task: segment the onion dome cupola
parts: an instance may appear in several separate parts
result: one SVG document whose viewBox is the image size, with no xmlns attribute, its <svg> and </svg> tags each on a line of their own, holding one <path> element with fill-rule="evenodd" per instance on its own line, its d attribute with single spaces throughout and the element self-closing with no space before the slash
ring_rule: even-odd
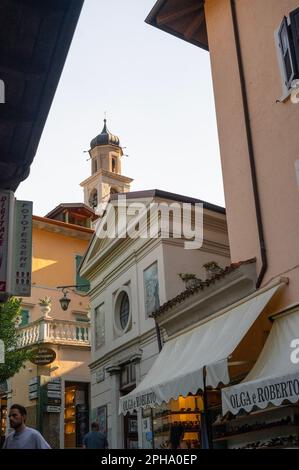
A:
<svg viewBox="0 0 299 470">
<path fill-rule="evenodd" d="M 120 146 L 120 141 L 118 137 L 109 132 L 107 128 L 106 119 L 104 119 L 104 126 L 102 132 L 92 140 L 90 144 L 90 148 L 91 150 L 96 147 L 98 146 L 109 145 Z"/>
</svg>

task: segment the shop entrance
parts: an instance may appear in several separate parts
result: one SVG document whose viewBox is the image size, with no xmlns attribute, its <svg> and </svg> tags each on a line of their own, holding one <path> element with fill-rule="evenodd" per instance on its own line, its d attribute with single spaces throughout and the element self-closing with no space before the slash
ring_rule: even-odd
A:
<svg viewBox="0 0 299 470">
<path fill-rule="evenodd" d="M 201 440 L 200 426 L 201 414 L 203 407 L 202 396 L 192 396 L 185 397 L 179 397 L 178 400 L 172 400 L 166 405 L 162 405 L 153 409 L 153 428 L 154 448 L 161 449 L 170 447 L 170 436 L 172 431 L 179 427 L 183 428 L 183 440 L 187 448 L 199 448 Z"/>
<path fill-rule="evenodd" d="M 89 383 L 69 382 L 65 382 L 65 400 L 64 423 L 64 448 L 75 448 L 82 447 L 84 435 L 89 431 Z"/>
<path fill-rule="evenodd" d="M 0 448 L 2 448 L 3 442 L 4 444 L 6 430 L 7 422 L 7 398 L 5 395 L 4 397 L 0 397 Z"/>
<path fill-rule="evenodd" d="M 137 414 L 126 414 L 123 419 L 124 441 L 124 449 L 134 449 L 138 448 L 138 427 Z M 122 396 L 126 395 L 136 388 L 136 365 L 133 363 L 123 366 L 120 377 L 120 391 Z"/>
</svg>

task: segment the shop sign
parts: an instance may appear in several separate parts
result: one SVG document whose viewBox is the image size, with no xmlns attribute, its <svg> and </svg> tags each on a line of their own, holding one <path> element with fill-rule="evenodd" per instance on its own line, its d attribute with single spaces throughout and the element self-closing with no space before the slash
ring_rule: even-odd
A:
<svg viewBox="0 0 299 470">
<path fill-rule="evenodd" d="M 255 406 L 259 408 L 265 408 L 270 402 L 277 406 L 285 400 L 290 400 L 291 402 L 295 402 L 299 400 L 299 378 L 297 377 L 288 376 L 274 379 L 268 379 L 261 382 L 244 383 L 239 386 L 227 388 L 222 390 L 223 411 L 230 411 L 234 414 L 236 414 L 242 409 L 248 411 Z"/>
<path fill-rule="evenodd" d="M 29 380 L 29 386 L 31 385 L 38 384 L 39 382 L 39 377 L 36 376 Z"/>
<path fill-rule="evenodd" d="M 59 383 L 55 383 L 49 382 L 47 385 L 47 389 L 49 390 L 60 391 L 61 389 L 61 384 Z"/>
<path fill-rule="evenodd" d="M 29 383 L 29 400 L 32 400 L 37 399 L 38 395 L 39 383 L 39 377 L 33 377 L 33 378 L 29 380 L 28 385 Z"/>
<path fill-rule="evenodd" d="M 6 381 L 2 382 L 0 384 L 0 394 L 6 394 L 8 391 L 8 382 Z"/>
<path fill-rule="evenodd" d="M 13 228 L 12 223 L 14 200 L 14 194 L 10 191 L 2 191 L 1 189 L 0 194 L 0 293 L 5 293 L 9 291 L 9 268 L 8 266 L 9 254 L 12 241 L 11 240 Z"/>
<path fill-rule="evenodd" d="M 156 395 L 154 392 L 149 392 L 151 393 L 146 393 L 142 395 L 136 396 L 132 398 L 124 399 L 122 402 L 122 409 L 124 413 L 131 411 L 135 409 L 136 410 L 141 407 L 146 406 L 150 406 L 156 403 L 157 400 Z"/>
<path fill-rule="evenodd" d="M 31 359 L 32 364 L 43 366 L 51 364 L 56 358 L 56 352 L 52 349 L 39 347 L 41 348 L 38 348 L 33 351 L 33 355 Z"/>
<path fill-rule="evenodd" d="M 52 398 L 48 397 L 47 400 L 47 404 L 50 405 L 56 406 L 61 405 L 61 398 Z"/>
<path fill-rule="evenodd" d="M 29 400 L 32 400 L 37 399 L 38 395 L 38 392 L 37 391 L 31 392 L 29 390 Z"/>
<path fill-rule="evenodd" d="M 46 411 L 49 413 L 60 413 L 61 411 L 61 407 L 59 406 L 53 406 L 49 405 L 46 407 Z"/>
<path fill-rule="evenodd" d="M 61 398 L 61 391 L 54 391 L 48 390 L 47 393 L 47 397 L 52 398 Z"/>
<path fill-rule="evenodd" d="M 61 378 L 57 377 L 55 379 L 55 377 L 53 378 L 49 378 L 49 379 L 48 383 L 51 384 L 49 383 L 54 384 L 54 383 L 57 384 L 61 384 Z"/>
<path fill-rule="evenodd" d="M 31 293 L 31 283 L 32 261 L 32 202 L 28 201 L 15 201 L 15 208 L 14 233 L 13 265 L 12 270 L 12 286 L 11 293 L 17 296 L 30 297 Z"/>
</svg>

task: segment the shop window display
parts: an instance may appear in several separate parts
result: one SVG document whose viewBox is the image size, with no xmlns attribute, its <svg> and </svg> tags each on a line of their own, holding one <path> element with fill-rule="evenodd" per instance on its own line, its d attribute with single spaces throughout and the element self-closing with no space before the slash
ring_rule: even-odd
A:
<svg viewBox="0 0 299 470">
<path fill-rule="evenodd" d="M 89 414 L 87 393 L 88 391 L 88 385 L 83 383 L 81 384 L 74 383 L 65 386 L 65 400 L 64 423 L 64 448 L 71 448 L 82 447 L 83 439 L 84 435 L 89 431 Z"/>
<path fill-rule="evenodd" d="M 7 422 L 7 404 L 6 399 L 0 399 L 0 449 L 5 439 L 6 428 Z"/>
<path fill-rule="evenodd" d="M 200 413 L 203 408 L 201 396 L 189 396 L 185 398 L 181 397 L 176 400 L 171 400 L 167 405 L 165 404 L 153 409 L 153 444 L 156 449 L 166 448 L 170 446 L 170 437 L 171 429 L 176 428 L 183 428 L 183 445 L 187 448 L 200 448 Z"/>
<path fill-rule="evenodd" d="M 234 449 L 299 448 L 299 406 L 291 405 L 283 405 L 279 407 L 272 406 L 265 410 L 259 410 L 248 414 L 244 412 L 239 414 L 238 416 L 234 416 L 229 413 L 224 417 L 218 415 L 213 425 L 213 439 L 214 443 L 223 443 L 227 448 Z"/>
</svg>

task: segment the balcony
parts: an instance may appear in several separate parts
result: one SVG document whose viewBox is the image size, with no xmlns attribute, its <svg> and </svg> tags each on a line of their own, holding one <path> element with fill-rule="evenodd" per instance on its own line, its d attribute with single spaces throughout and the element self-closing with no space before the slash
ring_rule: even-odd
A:
<svg viewBox="0 0 299 470">
<path fill-rule="evenodd" d="M 18 333 L 18 347 L 22 348 L 42 343 L 46 343 L 66 345 L 90 347 L 90 323 L 72 321 L 49 319 L 42 318 L 23 327 L 20 327 Z"/>
</svg>

